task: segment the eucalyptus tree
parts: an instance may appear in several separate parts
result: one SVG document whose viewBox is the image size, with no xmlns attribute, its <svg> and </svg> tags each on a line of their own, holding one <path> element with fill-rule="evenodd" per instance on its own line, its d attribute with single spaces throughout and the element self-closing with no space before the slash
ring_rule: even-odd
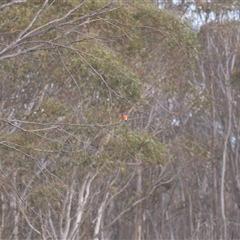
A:
<svg viewBox="0 0 240 240">
<path fill-rule="evenodd" d="M 185 80 L 189 75 L 189 66 L 193 66 L 196 55 L 196 36 L 187 23 L 176 16 L 149 3 L 132 1 L 97 1 L 83 0 L 34 2 L 26 1 L 5 1 L 0 4 L 1 27 L 0 66 L 1 82 L 1 131 L 0 135 L 1 151 L 1 238 L 29 239 L 38 238 L 88 239 L 165 238 L 179 235 L 177 231 L 169 224 L 170 232 L 165 229 L 172 211 L 169 207 L 170 199 L 161 196 L 164 192 L 169 190 L 181 169 L 175 165 L 175 159 L 172 155 L 177 149 L 173 140 L 177 131 L 171 123 L 180 119 L 181 104 L 177 104 L 173 112 L 170 102 L 179 103 L 187 101 L 189 85 Z M 121 122 L 119 115 L 124 112 L 129 113 L 128 122 Z"/>
</svg>

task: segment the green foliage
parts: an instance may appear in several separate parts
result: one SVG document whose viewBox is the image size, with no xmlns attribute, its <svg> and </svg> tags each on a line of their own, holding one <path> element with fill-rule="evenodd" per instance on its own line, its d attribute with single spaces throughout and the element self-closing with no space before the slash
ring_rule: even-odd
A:
<svg viewBox="0 0 240 240">
<path fill-rule="evenodd" d="M 31 203 L 34 203 L 35 206 L 43 211 L 47 210 L 50 204 L 55 211 L 57 211 L 61 210 L 61 204 L 63 200 L 62 198 L 63 194 L 66 190 L 63 185 L 58 182 L 54 181 L 50 181 L 47 185 L 44 183 L 40 183 L 33 188 L 30 193 L 28 201 Z"/>
<path fill-rule="evenodd" d="M 112 95 L 111 102 L 115 108 L 119 107 L 123 101 L 120 100 L 123 99 L 128 100 L 133 103 L 138 101 L 141 96 L 141 87 L 137 78 L 131 71 L 131 69 L 124 64 L 121 56 L 116 54 L 100 44 L 101 43 L 80 43 L 74 45 L 75 49 L 81 49 L 81 58 L 79 59 L 73 57 L 67 66 L 71 72 L 74 72 L 78 78 L 78 82 L 79 86 L 83 85 L 84 89 L 86 89 L 85 94 L 88 95 L 94 91 L 99 91 L 99 98 L 101 98 L 96 101 L 101 101 L 101 104 L 107 103 L 106 100 Z M 69 51 L 68 52 L 69 54 L 73 54 Z M 68 54 L 65 55 L 67 57 Z"/>
<path fill-rule="evenodd" d="M 105 146 L 105 150 L 111 157 L 111 159 L 115 159 L 115 162 L 133 162 L 142 161 L 145 166 L 149 165 L 162 164 L 166 162 L 170 159 L 170 154 L 166 146 L 161 143 L 158 139 L 154 137 L 150 134 L 146 132 L 142 132 L 137 130 L 133 131 L 129 131 L 131 130 L 126 126 L 120 129 L 116 138 L 112 138 L 109 143 Z"/>
<path fill-rule="evenodd" d="M 181 137 L 179 140 L 179 141 L 184 149 L 185 149 L 186 153 L 190 155 L 190 156 L 195 158 L 196 159 L 198 158 L 202 160 L 207 160 L 207 161 L 211 160 L 212 154 L 209 148 L 208 147 L 201 144 L 193 139 L 192 136 L 188 136 L 190 137 Z M 207 163 L 205 161 L 201 163 L 203 164 Z"/>
<path fill-rule="evenodd" d="M 180 20 L 177 16 L 146 1 L 119 1 L 104 9 L 105 13 L 92 14 L 110 1 L 94 1 L 64 0 L 62 1 L 50 1 L 26 33 L 39 27 L 43 30 L 35 36 L 29 35 L 21 40 L 18 45 L 5 54 L 19 53 L 40 44 L 38 50 L 25 53 L 9 59 L 2 60 L 0 66 L 1 116 L 6 120 L 3 124 L 1 141 L 5 146 L 0 148 L 1 162 L 6 173 L 5 181 L 13 177 L 14 193 L 18 193 L 29 207 L 29 211 L 23 209 L 26 216 L 21 215 L 22 228 L 28 229 L 25 219 L 32 219 L 31 224 L 37 229 L 48 229 L 50 220 L 60 228 L 66 224 L 67 218 L 66 210 L 69 203 L 71 220 L 78 216 L 75 210 L 80 207 L 84 221 L 91 223 L 96 217 L 97 206 L 106 198 L 106 204 L 119 204 L 119 213 L 114 207 L 109 209 L 109 217 L 113 212 L 121 215 L 122 207 L 127 211 L 134 211 L 136 201 L 143 197 L 143 205 L 156 194 L 156 199 L 149 203 L 158 204 L 162 178 L 166 188 L 174 185 L 169 179 L 173 179 L 172 173 L 161 172 L 161 167 L 173 159 L 170 148 L 171 140 L 161 136 L 161 125 L 170 114 L 158 117 L 166 106 L 162 101 L 168 100 L 168 94 L 176 95 L 180 92 L 187 92 L 192 104 L 192 110 L 202 104 L 202 109 L 209 106 L 207 100 L 197 95 L 197 91 L 188 82 L 190 70 L 194 69 L 197 45 L 196 35 L 185 22 Z M 42 2 L 28 0 L 26 4 L 15 4 L 0 11 L 2 48 L 12 43 L 23 29 L 27 27 L 41 6 Z M 207 157 L 207 150 L 193 141 L 184 138 L 178 139 L 186 153 L 193 156 Z M 142 188 L 141 193 L 136 190 L 137 177 L 136 169 L 141 170 Z M 123 111 L 129 114 L 129 123 L 123 123 L 118 117 Z M 8 126 L 6 122 L 12 123 L 17 119 L 21 120 L 21 125 L 13 131 L 13 126 Z M 53 21 L 61 18 L 80 3 L 83 4 L 61 21 Z M 84 224 L 81 219 L 79 233 L 84 233 L 81 228 Z M 145 122 L 149 122 L 149 133 L 147 129 Z M 90 199 L 84 199 L 89 191 Z M 133 220 L 129 214 L 129 223 Z M 44 164 L 41 159 L 47 159 Z M 58 220 L 63 217 L 63 222 Z"/>
<path fill-rule="evenodd" d="M 184 85 L 189 68 L 189 62 L 194 58 L 196 42 L 196 36 L 185 22 L 180 21 L 178 17 L 149 3 L 138 1 L 128 5 L 123 5 L 119 2 L 113 5 L 120 8 L 90 19 L 90 23 L 82 24 L 86 20 L 83 16 L 103 6 L 107 1 L 86 1 L 82 6 L 70 15 L 56 27 L 52 26 L 45 33 L 28 39 L 24 43 L 27 48 L 38 41 L 49 41 L 40 51 L 32 52 L 15 58 L 1 61 L 0 73 L 4 94 L 5 106 L 16 108 L 15 117 L 25 120 L 42 123 L 55 124 L 65 122 L 66 124 L 58 129 L 53 129 L 35 133 L 30 131 L 38 127 L 33 125 L 29 128 L 24 125 L 25 132 L 19 130 L 9 136 L 9 141 L 21 145 L 22 149 L 37 159 L 41 158 L 42 151 L 48 153 L 56 164 L 55 174 L 63 174 L 69 166 L 80 165 L 96 168 L 104 166 L 108 169 L 123 165 L 130 161 L 136 162 L 139 158 L 146 165 L 162 164 L 170 159 L 170 155 L 166 146 L 148 133 L 124 127 L 120 130 L 107 127 L 108 131 L 117 131 L 117 137 L 111 137 L 108 144 L 104 144 L 95 136 L 102 136 L 104 132 L 101 128 L 96 128 L 92 124 L 103 124 L 107 126 L 117 121 L 120 112 L 136 105 L 141 106 L 147 102 L 144 91 L 146 83 L 168 91 L 172 89 L 179 90 L 179 84 Z M 5 41 L 10 42 L 26 27 L 40 7 L 39 3 L 16 4 L 0 12 L 3 21 L 0 27 Z M 56 1 L 48 6 L 40 15 L 29 31 L 63 16 L 80 2 L 73 1 Z M 39 94 L 47 83 L 49 86 L 39 107 L 32 110 L 31 114 L 26 116 L 25 112 L 34 98 L 39 99 Z M 159 67 L 162 63 L 167 67 L 163 77 L 159 75 Z M 85 141 L 89 141 L 90 148 L 83 147 Z M 17 12 L 17 19 L 13 18 Z M 164 80 L 158 82 L 159 77 Z M 26 149 L 32 149 L 29 153 Z M 73 30 L 66 34 L 69 29 Z M 80 126 L 85 123 L 85 127 Z"/>
<path fill-rule="evenodd" d="M 55 122 L 59 117 L 66 116 L 68 112 L 68 110 L 65 104 L 60 101 L 61 100 L 55 97 L 51 97 L 49 98 L 45 98 L 41 105 L 41 110 L 37 111 L 31 118 L 31 119 L 35 119 L 37 120 L 41 119 L 42 122 Z"/>
</svg>

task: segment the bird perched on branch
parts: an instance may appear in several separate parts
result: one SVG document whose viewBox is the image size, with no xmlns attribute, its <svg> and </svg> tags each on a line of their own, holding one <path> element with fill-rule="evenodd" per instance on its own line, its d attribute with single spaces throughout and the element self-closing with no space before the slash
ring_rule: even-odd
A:
<svg viewBox="0 0 240 240">
<path fill-rule="evenodd" d="M 127 122 L 128 118 L 128 117 L 131 113 L 133 110 L 135 112 L 137 110 L 135 106 L 131 107 L 129 110 L 125 111 L 123 111 L 125 112 L 121 114 L 121 120 Z"/>
<path fill-rule="evenodd" d="M 127 114 L 122 113 L 121 115 L 121 119 L 124 121 L 127 121 L 128 117 Z"/>
</svg>

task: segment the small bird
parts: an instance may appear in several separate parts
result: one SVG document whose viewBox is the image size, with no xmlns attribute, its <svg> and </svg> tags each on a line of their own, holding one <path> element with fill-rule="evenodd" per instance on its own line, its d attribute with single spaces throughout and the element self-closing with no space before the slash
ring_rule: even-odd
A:
<svg viewBox="0 0 240 240">
<path fill-rule="evenodd" d="M 127 121 L 128 117 L 126 114 L 122 113 L 121 116 L 121 118 L 123 121 Z"/>
</svg>

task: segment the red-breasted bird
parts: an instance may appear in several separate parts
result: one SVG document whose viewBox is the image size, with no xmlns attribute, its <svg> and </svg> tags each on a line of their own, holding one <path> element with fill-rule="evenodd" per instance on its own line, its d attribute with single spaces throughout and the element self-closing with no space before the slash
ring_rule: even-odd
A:
<svg viewBox="0 0 240 240">
<path fill-rule="evenodd" d="M 127 121 L 128 116 L 126 114 L 122 113 L 121 115 L 121 119 L 124 121 Z"/>
</svg>

